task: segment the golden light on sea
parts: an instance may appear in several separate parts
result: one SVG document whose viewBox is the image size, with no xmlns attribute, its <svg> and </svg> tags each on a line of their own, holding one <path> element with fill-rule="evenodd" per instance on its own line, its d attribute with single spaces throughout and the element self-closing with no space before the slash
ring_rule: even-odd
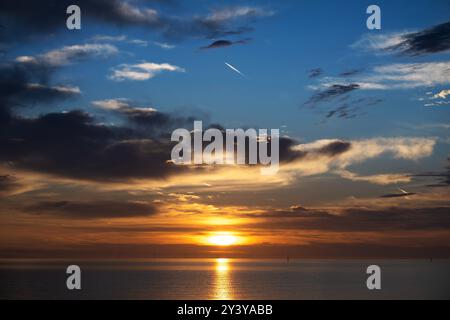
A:
<svg viewBox="0 0 450 320">
<path fill-rule="evenodd" d="M 211 292 L 211 299 L 220 300 L 230 300 L 234 298 L 233 289 L 233 285 L 231 275 L 231 260 L 224 258 L 215 259 L 214 275 L 214 281 L 213 286 Z"/>
</svg>

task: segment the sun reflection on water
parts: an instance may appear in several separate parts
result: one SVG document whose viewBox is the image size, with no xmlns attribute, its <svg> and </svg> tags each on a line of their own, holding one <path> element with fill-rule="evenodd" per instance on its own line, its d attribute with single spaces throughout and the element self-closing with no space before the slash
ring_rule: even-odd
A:
<svg viewBox="0 0 450 320">
<path fill-rule="evenodd" d="M 212 299 L 219 300 L 233 300 L 233 290 L 231 280 L 231 264 L 229 259 L 220 258 L 215 260 L 214 275 L 214 282 L 212 295 Z"/>
</svg>

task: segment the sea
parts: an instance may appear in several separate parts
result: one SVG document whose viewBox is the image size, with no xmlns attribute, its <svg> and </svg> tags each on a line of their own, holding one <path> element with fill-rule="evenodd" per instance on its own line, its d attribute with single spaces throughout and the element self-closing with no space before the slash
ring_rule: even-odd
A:
<svg viewBox="0 0 450 320">
<path fill-rule="evenodd" d="M 226 259 L 144 259 L 122 260 L 78 260 L 16 259 L 0 260 L 0 299 L 128 299 L 151 300 L 310 300 L 323 299 L 328 300 L 359 299 L 450 299 L 450 260 L 325 260 L 291 259 L 282 260 Z M 81 272 L 81 290 L 69 290 L 65 282 L 69 276 L 66 272 L 68 265 L 79 265 Z M 371 265 L 378 265 L 381 271 L 381 290 L 369 290 L 367 286 L 367 268 Z"/>
</svg>

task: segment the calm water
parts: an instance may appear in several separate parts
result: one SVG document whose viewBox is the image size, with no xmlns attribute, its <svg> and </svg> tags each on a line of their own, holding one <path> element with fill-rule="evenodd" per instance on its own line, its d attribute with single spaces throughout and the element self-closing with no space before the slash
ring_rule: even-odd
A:
<svg viewBox="0 0 450 320">
<path fill-rule="evenodd" d="M 0 299 L 175 299 L 381 299 L 450 299 L 450 261 L 402 260 L 355 261 L 351 260 L 292 260 L 288 263 L 282 260 L 185 259 L 184 259 L 160 259 L 156 260 L 110 261 L 69 261 L 8 260 L 0 262 Z M 65 268 L 70 264 L 78 264 L 82 270 L 82 291 L 68 291 L 65 286 L 66 277 Z M 371 264 L 378 264 L 382 269 L 382 290 L 377 292 L 366 290 L 366 267 Z"/>
</svg>

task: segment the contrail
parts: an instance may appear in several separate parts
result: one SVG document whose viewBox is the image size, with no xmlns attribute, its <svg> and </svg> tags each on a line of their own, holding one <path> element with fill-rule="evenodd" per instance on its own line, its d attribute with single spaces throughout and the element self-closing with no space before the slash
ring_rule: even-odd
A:
<svg viewBox="0 0 450 320">
<path fill-rule="evenodd" d="M 413 195 L 415 194 L 410 193 L 399 187 L 397 188 L 405 195 L 405 199 L 410 200 L 409 195 Z"/>
<path fill-rule="evenodd" d="M 231 69 L 239 74 L 244 77 L 246 76 L 236 68 L 229 64 L 230 63 L 224 62 L 225 64 L 226 65 Z"/>
<path fill-rule="evenodd" d="M 410 194 L 408 192 L 403 189 L 399 187 L 398 188 L 401 192 L 405 194 Z"/>
</svg>

